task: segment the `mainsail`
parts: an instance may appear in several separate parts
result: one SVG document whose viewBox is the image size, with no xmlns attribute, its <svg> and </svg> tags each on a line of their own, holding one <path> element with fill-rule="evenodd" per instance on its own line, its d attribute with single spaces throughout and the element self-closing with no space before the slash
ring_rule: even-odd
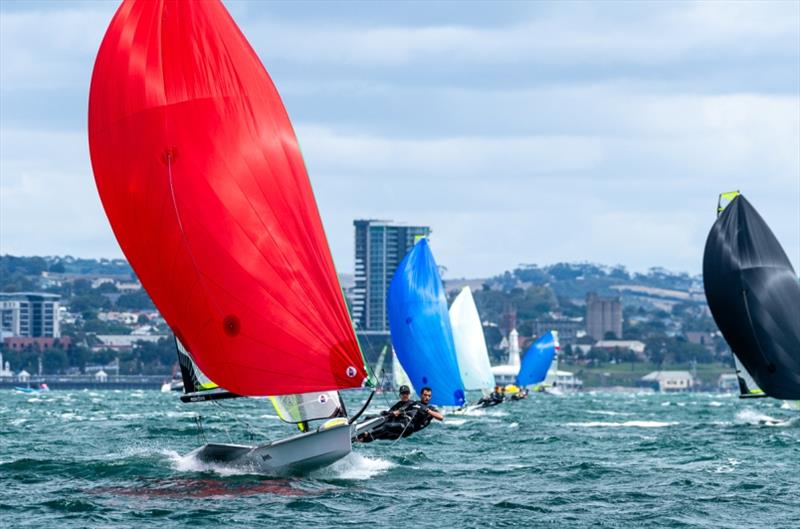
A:
<svg viewBox="0 0 800 529">
<path fill-rule="evenodd" d="M 400 263 L 390 283 L 388 294 L 388 308 L 391 338 L 398 358 L 417 391 L 427 386 L 432 388 L 432 404 L 462 406 L 465 400 L 464 389 L 456 357 L 444 289 L 426 237 L 417 242 Z"/>
<path fill-rule="evenodd" d="M 782 399 L 800 399 L 800 284 L 788 258 L 777 239 L 759 214 L 742 195 L 735 193 L 730 203 L 719 211 L 719 217 L 712 227 L 706 243 L 703 265 L 704 286 L 709 307 L 719 328 L 735 355 L 760 388 L 769 396 Z"/>
<path fill-rule="evenodd" d="M 409 387 L 413 392 L 415 390 L 411 381 L 400 362 L 395 352 L 393 351 L 392 359 L 393 381 L 394 389 L 396 390 L 405 385 Z"/>
<path fill-rule="evenodd" d="M 750 375 L 741 363 L 739 359 L 734 354 L 734 360 L 736 373 L 740 392 L 740 398 L 751 398 L 766 397 L 763 391 L 758 386 Z"/>
<path fill-rule="evenodd" d="M 92 78 L 89 102 L 89 140 L 92 165 L 100 197 L 120 246 L 158 309 L 202 371 L 223 388 L 240 395 L 257 396 L 309 393 L 359 387 L 367 380 L 367 370 L 350 321 L 298 143 L 279 94 L 253 49 L 219 1 L 125 0 L 116 13 L 100 46 Z"/>
<path fill-rule="evenodd" d="M 495 381 L 492 372 L 480 318 L 470 287 L 466 286 L 461 291 L 450 306 L 449 313 L 458 365 L 465 390 L 479 390 L 493 388 Z"/>
<path fill-rule="evenodd" d="M 544 381 L 553 363 L 556 353 L 557 342 L 553 331 L 548 331 L 534 342 L 525 353 L 522 359 L 519 373 L 517 376 L 516 384 L 521 387 L 538 384 Z"/>
</svg>

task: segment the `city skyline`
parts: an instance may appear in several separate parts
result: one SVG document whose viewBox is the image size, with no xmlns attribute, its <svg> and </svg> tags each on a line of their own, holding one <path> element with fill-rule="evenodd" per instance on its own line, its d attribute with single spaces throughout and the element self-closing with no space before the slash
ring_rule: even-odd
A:
<svg viewBox="0 0 800 529">
<path fill-rule="evenodd" d="M 699 274 L 703 244 L 714 217 L 717 193 L 739 188 L 763 215 L 798 270 L 800 258 L 800 3 L 574 4 L 431 4 L 310 4 L 229 2 L 225 4 L 256 50 L 276 84 L 296 128 L 338 272 L 354 272 L 353 218 L 379 218 L 432 227 L 432 249 L 451 277 L 487 277 L 524 263 L 595 262 L 641 271 L 653 266 Z M 2 2 L 0 18 L 0 254 L 122 257 L 101 206 L 94 185 L 86 144 L 86 99 L 95 54 L 117 2 Z"/>
</svg>

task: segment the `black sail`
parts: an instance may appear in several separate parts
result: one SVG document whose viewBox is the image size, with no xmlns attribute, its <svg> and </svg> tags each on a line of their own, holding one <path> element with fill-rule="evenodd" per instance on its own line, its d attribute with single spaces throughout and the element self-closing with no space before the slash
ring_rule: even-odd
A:
<svg viewBox="0 0 800 529">
<path fill-rule="evenodd" d="M 712 227 L 705 246 L 703 269 L 704 286 L 709 307 L 720 330 L 734 353 L 766 394 L 779 399 L 800 399 L 800 284 L 788 258 L 780 244 L 761 216 L 743 196 L 737 195 L 724 210 Z"/>
</svg>

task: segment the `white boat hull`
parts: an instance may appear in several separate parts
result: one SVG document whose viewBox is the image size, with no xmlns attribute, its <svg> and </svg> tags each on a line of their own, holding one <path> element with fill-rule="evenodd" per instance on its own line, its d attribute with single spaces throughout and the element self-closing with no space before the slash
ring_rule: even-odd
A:
<svg viewBox="0 0 800 529">
<path fill-rule="evenodd" d="M 327 466 L 348 455 L 352 451 L 351 438 L 352 432 L 349 423 L 320 429 L 262 445 L 254 446 L 209 443 L 198 448 L 187 455 L 203 462 L 245 468 L 257 473 L 277 476 L 300 475 Z"/>
</svg>

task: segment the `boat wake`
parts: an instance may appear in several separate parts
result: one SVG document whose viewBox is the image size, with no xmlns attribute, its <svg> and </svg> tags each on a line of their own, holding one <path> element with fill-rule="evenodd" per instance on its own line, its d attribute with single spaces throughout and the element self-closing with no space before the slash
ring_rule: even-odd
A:
<svg viewBox="0 0 800 529">
<path fill-rule="evenodd" d="M 196 456 L 189 454 L 185 455 L 181 455 L 172 450 L 160 450 L 159 452 L 167 457 L 170 461 L 173 468 L 179 472 L 212 472 L 224 477 L 231 476 L 242 475 L 261 474 L 255 470 L 242 466 L 230 466 L 218 463 L 212 463 L 200 461 Z"/>
<path fill-rule="evenodd" d="M 758 426 L 763 426 L 784 427 L 792 425 L 798 418 L 795 418 L 784 420 L 778 419 L 752 409 L 745 409 L 738 411 L 735 417 L 737 423 Z"/>
<path fill-rule="evenodd" d="M 355 453 L 350 454 L 328 467 L 313 472 L 311 476 L 316 478 L 329 479 L 358 480 L 366 480 L 371 478 L 386 471 L 395 465 L 390 461 L 380 458 L 368 457 Z"/>
</svg>

